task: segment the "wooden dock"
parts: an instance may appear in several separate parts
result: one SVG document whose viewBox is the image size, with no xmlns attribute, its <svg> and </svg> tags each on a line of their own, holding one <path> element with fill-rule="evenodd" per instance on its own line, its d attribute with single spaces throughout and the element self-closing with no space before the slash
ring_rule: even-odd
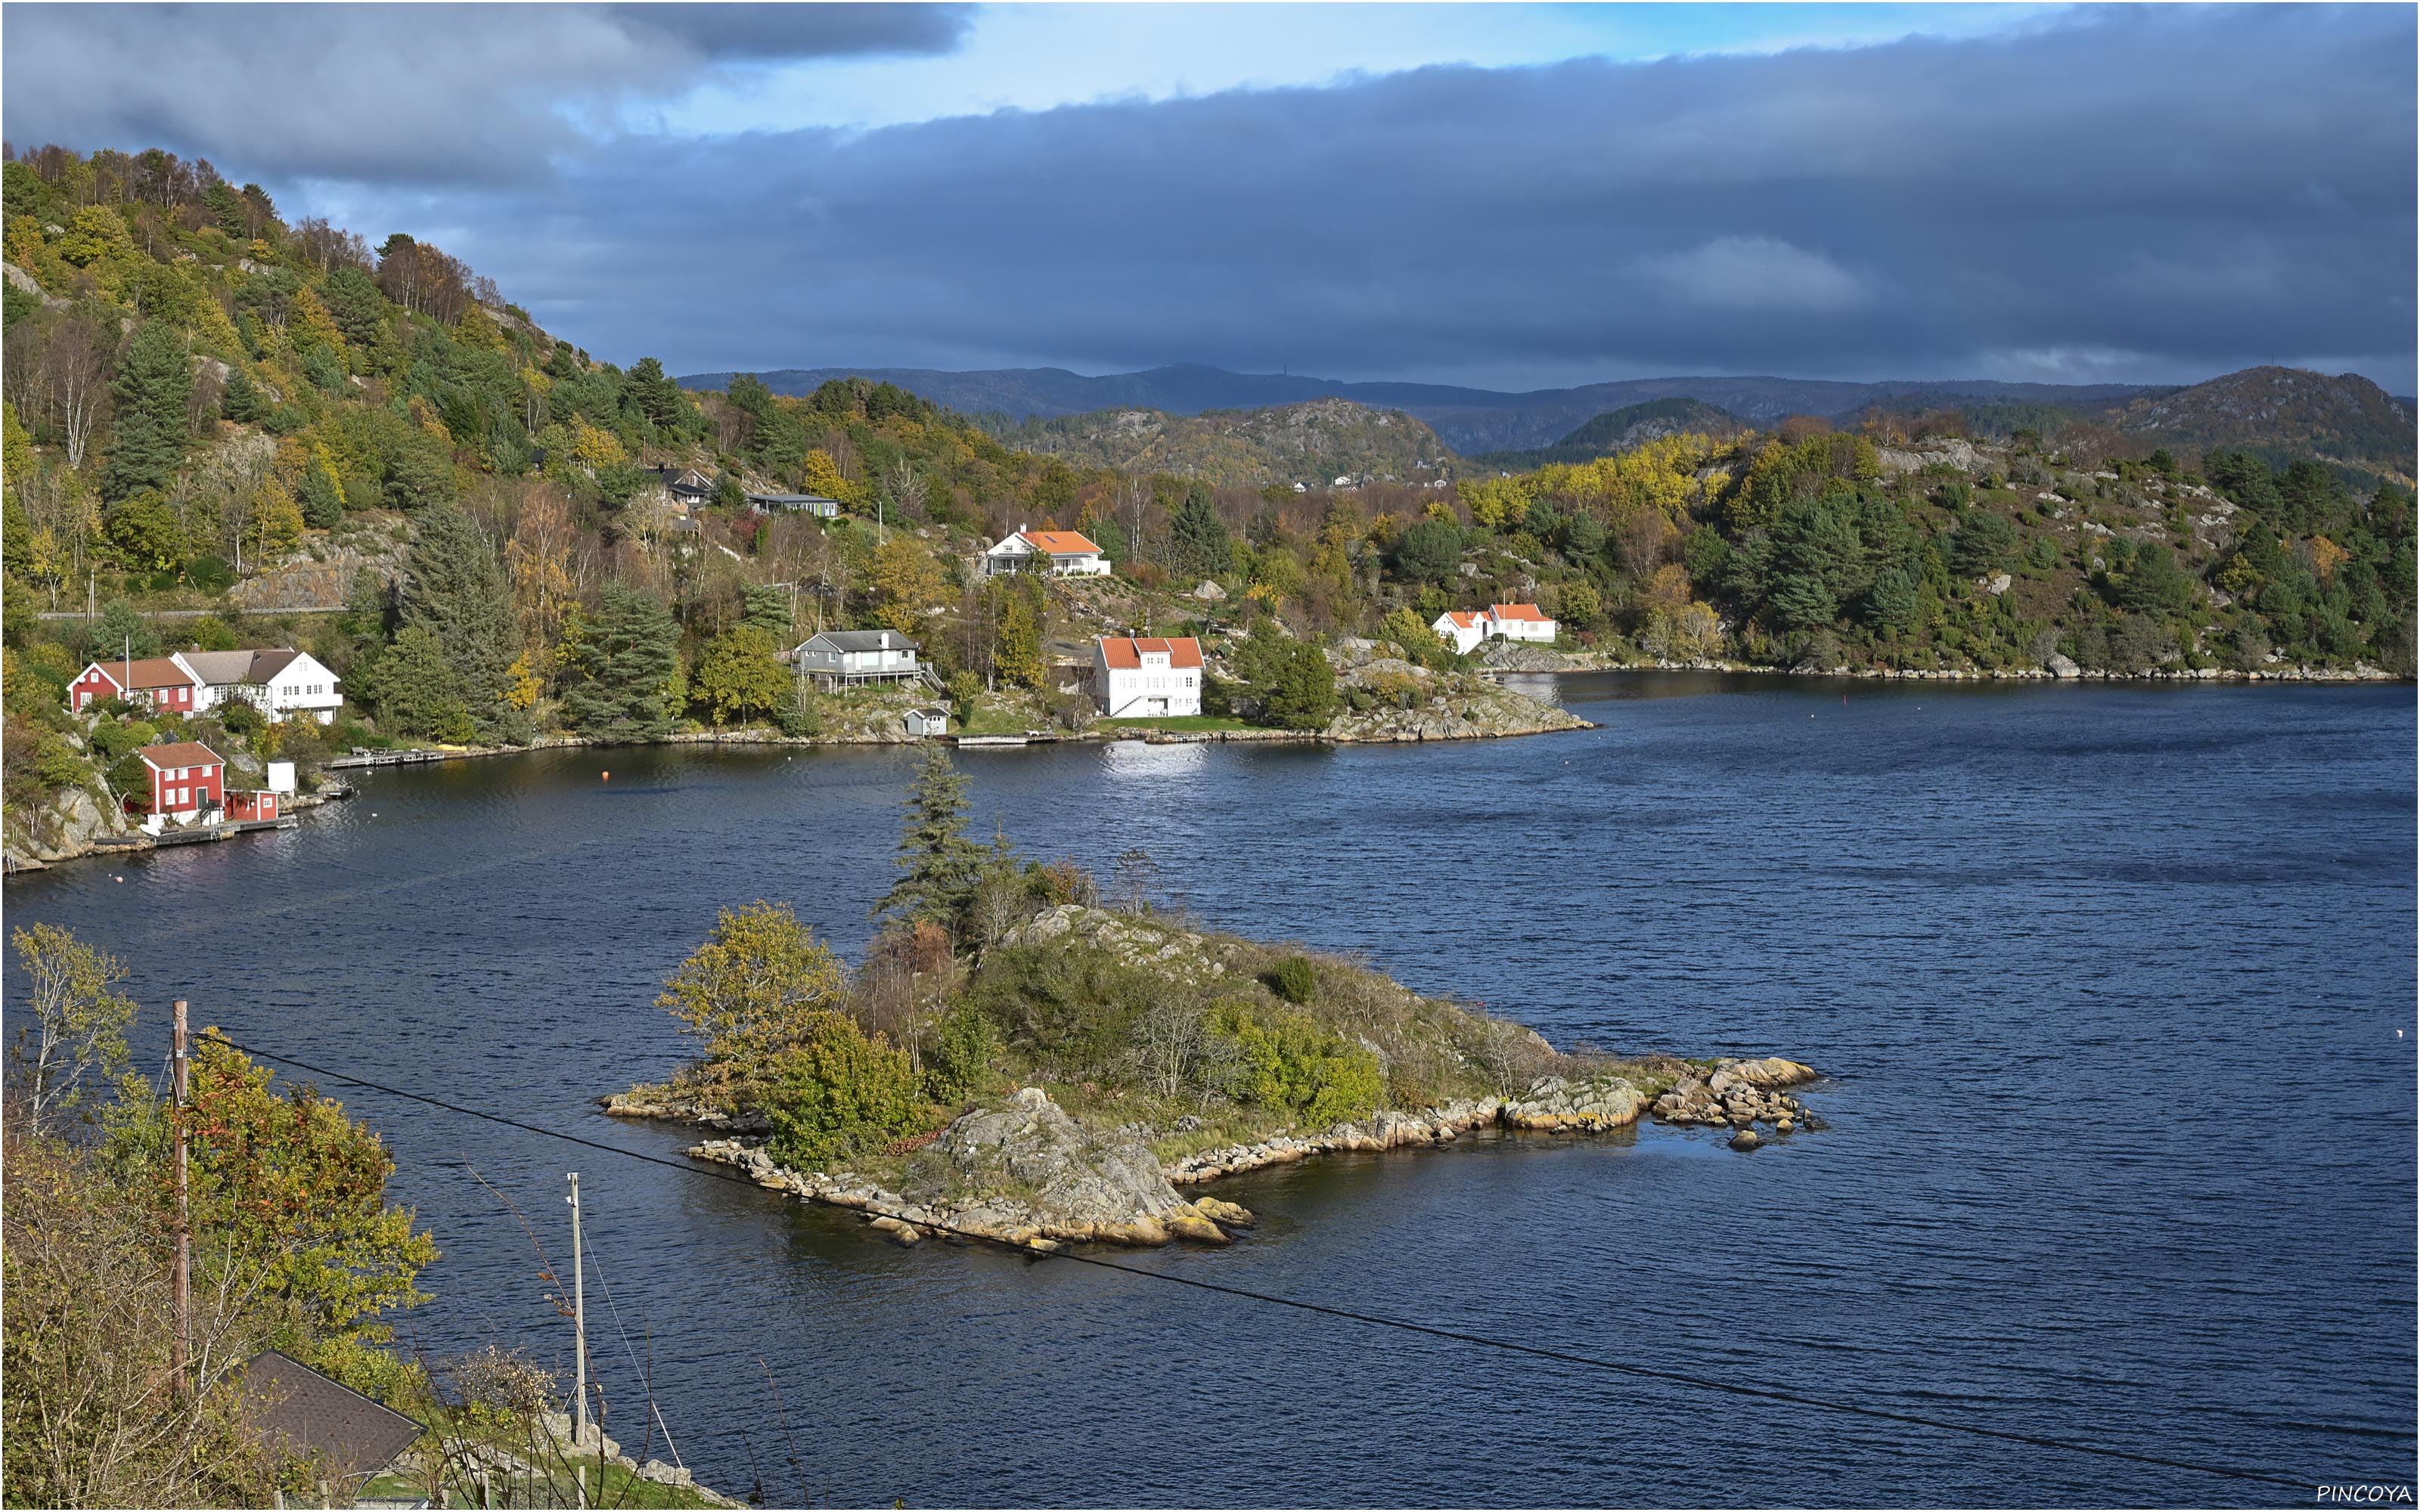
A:
<svg viewBox="0 0 2420 1512">
<path fill-rule="evenodd" d="M 144 851 L 168 846 L 204 843 L 230 840 L 242 833 L 294 828 L 298 822 L 294 816 L 282 816 L 276 819 L 251 821 L 229 821 L 219 825 L 166 830 L 156 836 L 138 833 L 132 835 L 102 837 L 92 841 L 95 851 Z"/>
<path fill-rule="evenodd" d="M 435 763 L 466 758 L 475 753 L 468 750 L 413 749 L 388 751 L 356 749 L 353 753 L 329 759 L 321 764 L 323 769 L 360 768 Z"/>
</svg>

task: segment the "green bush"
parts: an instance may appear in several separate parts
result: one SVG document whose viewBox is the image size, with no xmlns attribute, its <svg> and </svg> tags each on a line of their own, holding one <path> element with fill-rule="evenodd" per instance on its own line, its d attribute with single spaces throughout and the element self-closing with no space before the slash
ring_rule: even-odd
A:
<svg viewBox="0 0 2420 1512">
<path fill-rule="evenodd" d="M 771 1066 L 772 1095 L 767 1107 L 773 1133 L 767 1149 L 776 1161 L 800 1170 L 826 1167 L 851 1154 L 880 1145 L 916 1129 L 923 1120 L 914 1072 L 908 1056 L 878 1037 L 870 1038 L 846 1014 L 825 1010 L 812 1014 L 799 1041 L 780 1053 Z"/>
<path fill-rule="evenodd" d="M 129 722 L 102 722 L 94 729 L 90 737 L 92 746 L 100 751 L 105 760 L 113 763 L 153 742 L 157 734 L 157 729 L 147 721 Z"/>
<path fill-rule="evenodd" d="M 1032 1055 L 1046 1069 L 1067 1075 L 1085 1075 L 1106 1069 L 1124 1052 L 1134 1018 L 1165 992 L 1165 983 L 1102 950 L 1061 945 L 999 949 L 988 953 L 969 987 L 969 1001 L 1001 1029 L 1008 1042 Z"/>
<path fill-rule="evenodd" d="M 1216 1012 L 1215 1026 L 1236 1043 L 1240 1064 L 1235 1089 L 1242 1100 L 1294 1113 L 1310 1128 L 1322 1128 L 1339 1121 L 1365 1118 L 1375 1110 L 1384 1095 L 1384 1077 L 1376 1057 L 1365 1047 L 1349 1043 L 1304 1014 L 1283 1010 L 1264 1015 L 1244 1004 L 1226 1004 Z"/>
<path fill-rule="evenodd" d="M 241 699 L 232 699 L 217 710 L 218 719 L 225 728 L 233 733 L 247 736 L 258 733 L 267 725 L 266 717 L 253 703 Z"/>
<path fill-rule="evenodd" d="M 924 1057 L 923 1087 L 926 1097 L 934 1103 L 952 1106 L 962 1104 L 982 1091 L 992 1079 L 992 1063 L 1001 1046 L 999 1031 L 988 1018 L 970 1005 L 960 1004 L 941 1020 Z"/>
<path fill-rule="evenodd" d="M 1286 958 L 1265 979 L 1272 990 L 1284 1000 L 1297 1005 L 1309 1003 L 1316 992 L 1317 980 L 1312 964 L 1303 956 L 1296 955 Z"/>
</svg>

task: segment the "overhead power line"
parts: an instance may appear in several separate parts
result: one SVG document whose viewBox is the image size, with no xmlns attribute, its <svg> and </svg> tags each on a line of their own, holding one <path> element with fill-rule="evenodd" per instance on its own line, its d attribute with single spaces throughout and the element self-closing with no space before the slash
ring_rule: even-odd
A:
<svg viewBox="0 0 2420 1512">
<path fill-rule="evenodd" d="M 2011 1429 L 1886 1409 L 1617 1361 L 1311 1302 L 1141 1267 L 1063 1248 L 1050 1251 L 1017 1251 L 1037 1259 L 1056 1259 L 1311 1314 L 1640 1379 L 1898 1424 L 2143 1465 L 2290 1488 L 2305 1493 L 2318 1482 L 2244 1467 L 2164 1457 Z M 753 1180 L 738 1174 L 601 1142 L 397 1088 L 229 1041 L 236 1050 L 336 1081 L 557 1140 L 755 1191 L 764 1190 Z M 996 1238 L 939 1224 L 917 1224 L 918 1229 L 995 1244 Z M 2335 1432 L 2364 1437 L 2401 1437 L 2334 1425 L 2307 1425 Z"/>
</svg>

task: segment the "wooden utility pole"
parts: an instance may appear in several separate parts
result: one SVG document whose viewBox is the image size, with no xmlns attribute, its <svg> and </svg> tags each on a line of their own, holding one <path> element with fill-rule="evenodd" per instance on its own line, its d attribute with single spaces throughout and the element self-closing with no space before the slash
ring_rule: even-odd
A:
<svg viewBox="0 0 2420 1512">
<path fill-rule="evenodd" d="M 178 998 L 173 1005 L 172 1034 L 172 1081 L 175 1128 L 174 1174 L 176 1212 L 173 1289 L 176 1332 L 173 1346 L 173 1365 L 179 1390 L 189 1389 L 188 1376 L 192 1339 L 190 1296 L 189 1133 L 190 1067 L 188 1041 L 188 1002 Z"/>
<path fill-rule="evenodd" d="M 588 1422 L 586 1397 L 588 1365 L 584 1330 L 584 1286 L 582 1246 L 581 1227 L 580 1176 L 574 1172 L 566 1174 L 570 1189 L 566 1200 L 571 1210 L 574 1286 L 573 1311 L 575 1325 L 575 1379 L 574 1421 L 575 1450 L 586 1441 Z"/>
</svg>

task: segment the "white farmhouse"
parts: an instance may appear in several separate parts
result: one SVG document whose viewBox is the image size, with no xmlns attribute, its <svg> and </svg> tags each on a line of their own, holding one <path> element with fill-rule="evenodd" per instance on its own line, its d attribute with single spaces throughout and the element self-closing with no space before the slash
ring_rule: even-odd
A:
<svg viewBox="0 0 2420 1512">
<path fill-rule="evenodd" d="M 982 563 L 985 578 L 1015 572 L 1047 570 L 1051 576 L 1107 576 L 1112 568 L 1097 545 L 1075 532 L 1032 531 L 1022 527 L 986 550 Z"/>
<path fill-rule="evenodd" d="M 1487 639 L 1525 641 L 1551 642 L 1557 639 L 1558 624 L 1533 604 L 1497 604 L 1484 610 L 1443 612 L 1431 626 L 1460 654 L 1467 654 Z"/>
<path fill-rule="evenodd" d="M 1491 634 L 1507 640 L 1550 642 L 1557 639 L 1558 623 L 1544 613 L 1536 604 L 1498 604 L 1490 607 Z"/>
<path fill-rule="evenodd" d="M 1450 610 L 1438 615 L 1432 627 L 1452 646 L 1457 653 L 1466 655 L 1478 646 L 1487 636 L 1485 615 L 1481 611 L 1457 611 Z"/>
<path fill-rule="evenodd" d="M 339 683 L 334 672 L 311 655 L 289 648 L 253 648 L 221 652 L 187 651 L 178 655 L 204 685 L 197 704 L 203 711 L 239 702 L 250 703 L 274 723 L 297 716 L 331 725 L 344 700 Z"/>
<path fill-rule="evenodd" d="M 1094 696 L 1103 715 L 1111 717 L 1198 716 L 1202 711 L 1202 654 L 1196 638 L 1098 638 L 1092 674 Z"/>
</svg>

